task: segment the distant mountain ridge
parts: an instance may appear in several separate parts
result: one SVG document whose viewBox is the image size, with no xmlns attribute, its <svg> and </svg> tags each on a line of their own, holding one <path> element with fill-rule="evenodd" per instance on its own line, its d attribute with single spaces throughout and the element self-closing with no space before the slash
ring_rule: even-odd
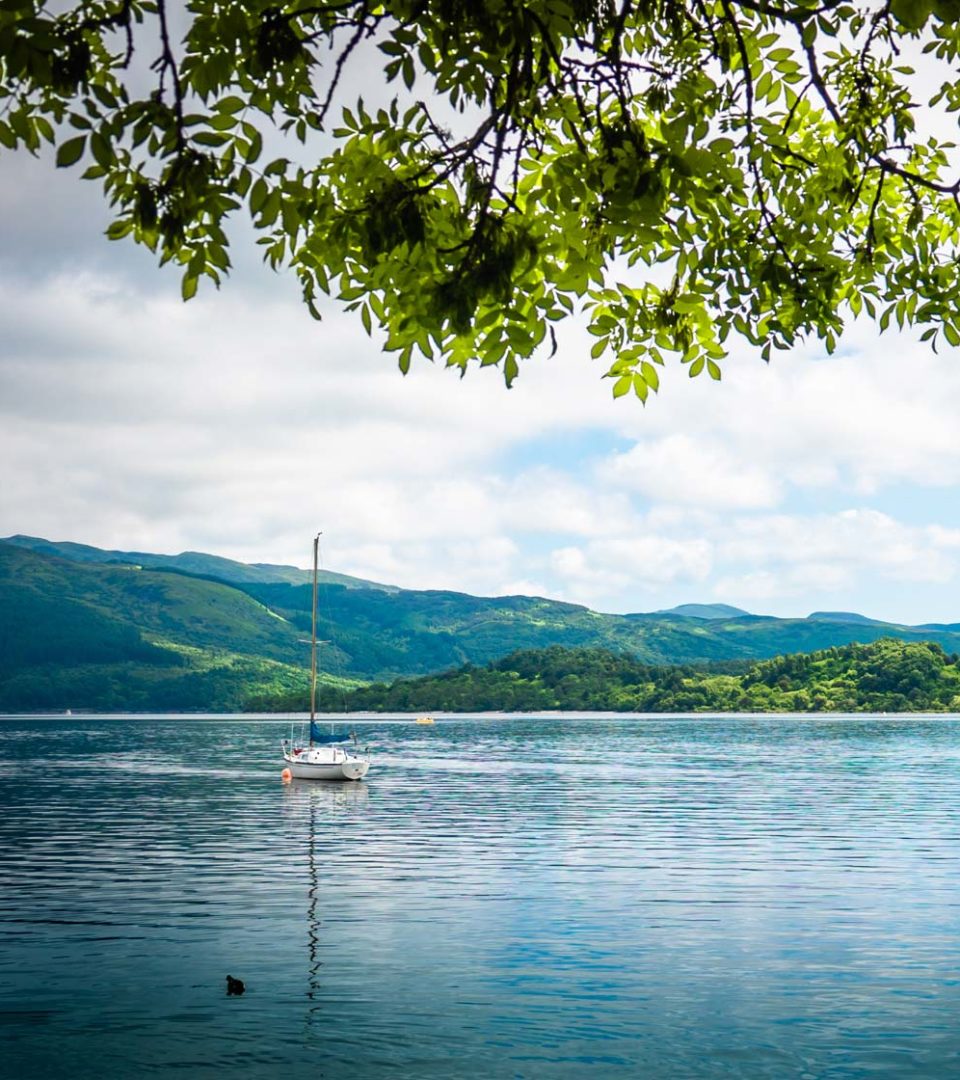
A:
<svg viewBox="0 0 960 1080">
<path fill-rule="evenodd" d="M 880 620 L 875 619 L 852 612 L 834 611 L 816 611 L 807 616 L 808 621 L 849 623 L 856 623 L 864 625 L 889 625 Z"/>
<path fill-rule="evenodd" d="M 63 709 L 241 709 L 248 701 L 305 687 L 311 614 L 310 572 L 295 568 L 245 564 L 198 552 L 173 556 L 111 551 L 26 537 L 0 542 L 0 710 Z M 725 605 L 686 605 L 669 612 L 618 615 L 598 613 L 578 605 L 532 596 L 480 597 L 448 591 L 394 589 L 330 573 L 321 594 L 319 633 L 322 680 L 336 688 L 430 674 L 467 664 L 485 664 L 522 649 L 603 648 L 650 665 L 701 665 L 734 660 L 755 660 L 892 637 L 908 642 L 935 641 L 950 653 L 960 651 L 960 627 L 902 627 L 857 616 L 797 619 L 753 615 Z"/>
<path fill-rule="evenodd" d="M 705 604 L 689 603 L 656 612 L 653 614 L 674 615 L 710 620 L 723 618 L 728 619 L 751 615 L 751 613 L 739 608 L 724 604 Z"/>
<path fill-rule="evenodd" d="M 76 562 L 114 563 L 147 567 L 176 569 L 193 575 L 212 577 L 235 584 L 272 583 L 306 584 L 312 581 L 312 571 L 291 566 L 265 563 L 248 564 L 206 553 L 187 551 L 176 555 L 101 549 L 88 545 L 65 541 L 51 541 L 41 538 L 18 534 L 4 538 L 0 538 L 0 542 L 47 554 L 56 555 Z M 397 588 L 322 569 L 318 576 L 322 581 L 342 584 L 350 588 L 374 588 L 394 593 Z"/>
</svg>

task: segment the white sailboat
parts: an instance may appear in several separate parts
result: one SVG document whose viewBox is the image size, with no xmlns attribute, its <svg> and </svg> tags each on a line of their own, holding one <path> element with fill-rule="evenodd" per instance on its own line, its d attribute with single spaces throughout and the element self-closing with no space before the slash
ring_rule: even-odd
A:
<svg viewBox="0 0 960 1080">
<path fill-rule="evenodd" d="M 310 717 L 308 737 L 297 745 L 293 738 L 282 740 L 283 757 L 292 778 L 336 781 L 361 780 L 368 772 L 370 764 L 369 758 L 347 751 L 341 744 L 349 741 L 350 736 L 322 732 L 316 722 L 317 648 L 317 612 L 319 533 L 313 543 L 313 583 L 311 651 L 311 692 Z"/>
</svg>

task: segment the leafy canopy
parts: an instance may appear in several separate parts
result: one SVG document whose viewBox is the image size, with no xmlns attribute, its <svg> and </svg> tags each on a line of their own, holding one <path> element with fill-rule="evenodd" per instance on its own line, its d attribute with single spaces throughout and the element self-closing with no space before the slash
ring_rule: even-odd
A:
<svg viewBox="0 0 960 1080">
<path fill-rule="evenodd" d="M 957 262 L 960 182 L 935 131 L 960 107 L 960 0 L 893 0 L 856 5 L 825 0 L 287 0 L 93 0 L 53 5 L 41 0 L 5 0 L 0 7 L 0 144 L 9 151 L 55 143 L 58 166 L 85 165 L 84 177 L 101 181 L 115 213 L 110 239 L 131 237 L 182 268 L 182 296 L 192 298 L 203 275 L 218 283 L 227 270 L 230 216 L 246 207 L 269 265 L 293 267 L 314 315 L 319 293 L 331 293 L 357 312 L 369 334 L 376 323 L 404 372 L 417 352 L 455 366 L 501 364 L 508 384 L 534 349 L 555 345 L 553 325 L 582 309 L 617 396 L 655 392 L 666 353 L 716 379 L 732 332 L 770 353 L 814 334 L 832 351 L 848 314 L 926 326 L 924 338 L 960 344 Z M 381 105 L 334 106 L 347 74 L 366 77 Z M 942 69 L 920 103 L 907 55 L 923 56 L 924 79 Z"/>
</svg>

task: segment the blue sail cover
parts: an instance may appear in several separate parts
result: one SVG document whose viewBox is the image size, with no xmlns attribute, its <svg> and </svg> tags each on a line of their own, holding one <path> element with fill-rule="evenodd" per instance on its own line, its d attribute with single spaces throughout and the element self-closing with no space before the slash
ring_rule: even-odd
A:
<svg viewBox="0 0 960 1080">
<path fill-rule="evenodd" d="M 336 734 L 323 732 L 315 722 L 311 722 L 310 729 L 310 738 L 312 743 L 319 744 L 330 744 L 350 741 L 351 736 L 348 734 Z"/>
</svg>

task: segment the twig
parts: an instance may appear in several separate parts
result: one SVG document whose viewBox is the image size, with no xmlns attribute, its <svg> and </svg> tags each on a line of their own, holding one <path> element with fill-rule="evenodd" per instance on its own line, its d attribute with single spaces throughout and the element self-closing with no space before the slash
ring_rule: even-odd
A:
<svg viewBox="0 0 960 1080">
<path fill-rule="evenodd" d="M 160 78 L 161 82 L 159 90 L 162 97 L 165 72 L 169 70 L 173 86 L 177 144 L 178 153 L 183 150 L 185 143 L 183 132 L 183 94 L 178 67 L 171 48 L 166 12 L 166 0 L 156 0 L 160 25 L 161 39 L 163 50 L 160 60 Z"/>
</svg>

